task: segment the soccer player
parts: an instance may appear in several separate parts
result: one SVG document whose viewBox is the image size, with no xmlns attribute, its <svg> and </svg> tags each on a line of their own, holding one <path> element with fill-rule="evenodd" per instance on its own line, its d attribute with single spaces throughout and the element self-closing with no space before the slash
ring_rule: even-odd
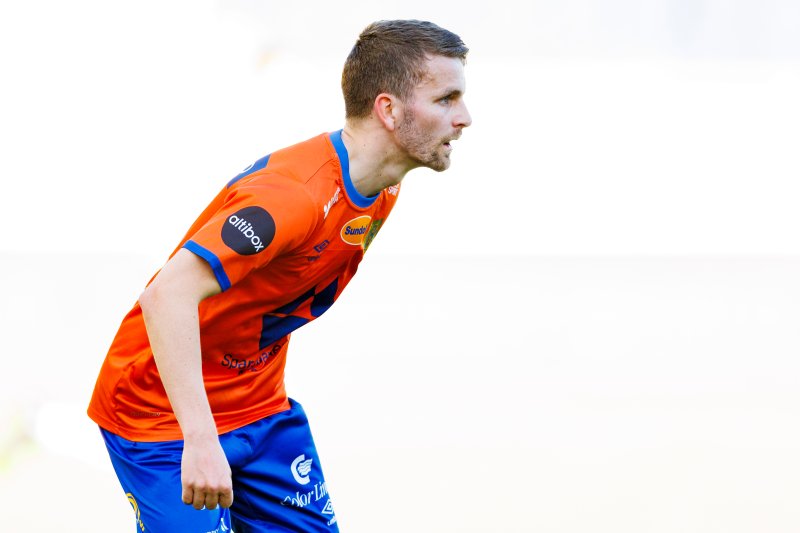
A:
<svg viewBox="0 0 800 533">
<path fill-rule="evenodd" d="M 372 23 L 362 32 L 344 64 L 342 81 L 346 110 L 345 127 L 270 153 L 233 178 L 203 211 L 123 321 L 102 366 L 88 410 L 89 416 L 99 425 L 118 478 L 134 510 L 137 528 L 141 532 L 202 533 L 235 529 L 236 533 L 339 531 L 304 410 L 284 390 L 284 370 L 290 333 L 326 312 L 350 280 L 369 245 L 394 206 L 405 174 L 418 166 L 443 171 L 449 167 L 452 143 L 472 121 L 464 102 L 464 63 L 468 49 L 458 36 L 428 21 L 397 20 Z"/>
</svg>

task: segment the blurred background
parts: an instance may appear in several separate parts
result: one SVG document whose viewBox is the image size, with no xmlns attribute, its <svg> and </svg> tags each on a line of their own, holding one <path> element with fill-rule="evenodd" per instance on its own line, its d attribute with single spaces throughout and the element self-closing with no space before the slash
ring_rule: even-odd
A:
<svg viewBox="0 0 800 533">
<path fill-rule="evenodd" d="M 0 154 L 3 208 L 0 212 L 0 270 L 6 286 L 0 302 L 0 335 L 4 348 L 0 378 L 0 501 L 4 532 L 133 531 L 133 515 L 85 410 L 102 359 L 122 317 L 205 205 L 239 169 L 278 148 L 342 126 L 344 112 L 339 85 L 342 63 L 361 29 L 375 19 L 429 19 L 459 34 L 471 49 L 466 71 L 472 126 L 455 145 L 452 168 L 443 175 L 420 169 L 407 176 L 397 208 L 366 256 L 360 273 L 330 312 L 295 335 L 287 371 L 288 390 L 308 411 L 343 532 L 800 532 L 800 329 L 800 212 L 797 208 L 800 173 L 800 4 L 791 0 L 583 0 L 439 4 L 415 0 L 278 3 L 261 0 L 99 2 L 43 0 L 0 4 Z"/>
</svg>

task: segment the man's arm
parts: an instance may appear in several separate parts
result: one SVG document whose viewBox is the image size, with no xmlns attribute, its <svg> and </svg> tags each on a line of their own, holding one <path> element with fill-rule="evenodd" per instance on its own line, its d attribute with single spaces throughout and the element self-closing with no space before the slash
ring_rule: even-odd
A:
<svg viewBox="0 0 800 533">
<path fill-rule="evenodd" d="M 182 497 L 184 502 L 200 509 L 204 506 L 212 510 L 218 505 L 229 508 L 233 500 L 231 471 L 221 446 L 203 382 L 201 358 L 198 305 L 204 299 L 222 291 L 209 265 L 199 257 L 185 249 L 180 249 L 166 264 L 139 298 L 151 347 L 162 382 L 184 437 L 184 448 L 181 467 Z"/>
</svg>

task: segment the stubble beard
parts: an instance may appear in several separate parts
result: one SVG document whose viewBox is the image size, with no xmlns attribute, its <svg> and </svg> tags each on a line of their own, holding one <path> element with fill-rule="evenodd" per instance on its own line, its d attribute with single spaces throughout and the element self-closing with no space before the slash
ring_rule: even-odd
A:
<svg viewBox="0 0 800 533">
<path fill-rule="evenodd" d="M 435 140 L 432 135 L 423 131 L 420 127 L 412 110 L 408 108 L 403 120 L 399 123 L 397 131 L 398 139 L 411 160 L 423 166 L 438 172 L 446 170 L 450 165 L 449 155 L 441 153 L 442 143 Z"/>
</svg>

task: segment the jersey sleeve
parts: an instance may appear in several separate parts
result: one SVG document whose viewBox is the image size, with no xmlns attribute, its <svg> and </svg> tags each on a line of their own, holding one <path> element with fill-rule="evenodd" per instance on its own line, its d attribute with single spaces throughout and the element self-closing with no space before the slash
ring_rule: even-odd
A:
<svg viewBox="0 0 800 533">
<path fill-rule="evenodd" d="M 301 184 L 289 179 L 275 178 L 256 184 L 251 183 L 232 189 L 224 198 L 221 204 L 187 239 L 182 246 L 202 258 L 211 266 L 222 290 L 226 290 L 248 275 L 251 271 L 263 267 L 276 257 L 299 246 L 310 236 L 318 221 L 319 216 L 310 197 Z"/>
</svg>

